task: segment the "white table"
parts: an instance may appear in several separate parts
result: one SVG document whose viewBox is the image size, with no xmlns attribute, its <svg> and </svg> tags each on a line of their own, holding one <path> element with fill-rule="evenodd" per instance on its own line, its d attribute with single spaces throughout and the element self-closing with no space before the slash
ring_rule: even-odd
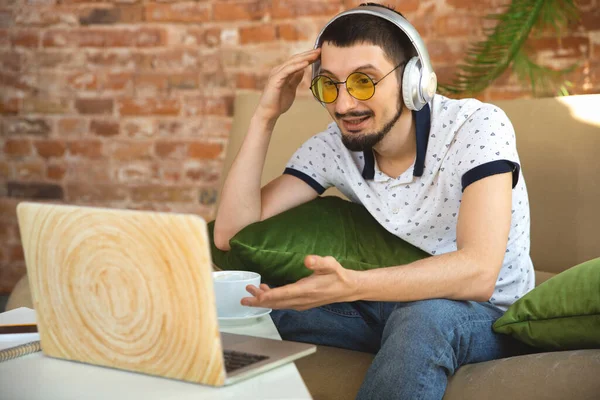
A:
<svg viewBox="0 0 600 400">
<path fill-rule="evenodd" d="M 122 399 L 159 400 L 212 399 L 312 399 L 295 365 L 291 363 L 260 375 L 227 387 L 217 388 L 130 372 L 50 358 L 39 352 L 0 363 L 0 400 L 53 399 L 71 399 L 75 400 L 94 399 L 111 400 Z M 257 323 L 250 325 L 222 327 L 223 332 L 238 333 L 275 339 L 281 339 L 270 317 L 262 317 Z"/>
</svg>

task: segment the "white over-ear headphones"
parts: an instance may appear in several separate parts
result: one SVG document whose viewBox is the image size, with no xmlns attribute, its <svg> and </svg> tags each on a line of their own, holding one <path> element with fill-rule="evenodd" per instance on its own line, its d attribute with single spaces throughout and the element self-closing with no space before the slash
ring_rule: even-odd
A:
<svg viewBox="0 0 600 400">
<path fill-rule="evenodd" d="M 410 59 L 404 68 L 402 83 L 402 93 L 404 102 L 408 109 L 417 111 L 423 108 L 433 97 L 436 91 L 437 85 L 437 79 L 436 75 L 433 71 L 428 53 L 422 40 L 415 28 L 405 19 L 397 13 L 392 10 L 383 7 L 373 6 L 361 6 L 356 8 L 340 13 L 325 25 L 317 37 L 314 49 L 318 48 L 322 45 L 321 41 L 321 37 L 326 28 L 334 21 L 343 16 L 358 14 L 366 14 L 376 16 L 384 19 L 394 24 L 406 34 L 417 52 L 418 57 L 414 57 Z M 320 59 L 312 65 L 312 80 L 316 77 L 320 70 Z"/>
</svg>

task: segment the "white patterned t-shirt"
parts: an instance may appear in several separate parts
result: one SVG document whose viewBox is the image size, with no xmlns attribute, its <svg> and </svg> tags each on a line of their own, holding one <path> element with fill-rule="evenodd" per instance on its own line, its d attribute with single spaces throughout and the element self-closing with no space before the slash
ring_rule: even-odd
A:
<svg viewBox="0 0 600 400">
<path fill-rule="evenodd" d="M 420 111 L 413 113 L 416 127 L 417 155 L 412 167 L 397 177 L 391 177 L 380 171 L 372 151 L 351 152 L 342 144 L 340 128 L 332 122 L 326 130 L 314 136 L 302 145 L 291 158 L 284 173 L 299 177 L 321 194 L 329 187 L 336 186 L 349 200 L 363 205 L 382 226 L 393 234 L 433 255 L 456 251 L 456 229 L 462 193 L 469 184 L 493 174 L 513 172 L 512 220 L 505 257 L 490 302 L 503 310 L 534 287 L 535 277 L 530 254 L 530 221 L 528 196 L 520 165 L 513 126 L 504 112 L 496 106 L 473 99 L 454 100 L 438 95 Z"/>
</svg>

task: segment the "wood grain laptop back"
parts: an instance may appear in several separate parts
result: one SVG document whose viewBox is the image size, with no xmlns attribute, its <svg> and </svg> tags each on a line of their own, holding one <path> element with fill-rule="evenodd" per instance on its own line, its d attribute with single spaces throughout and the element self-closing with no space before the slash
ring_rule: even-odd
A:
<svg viewBox="0 0 600 400">
<path fill-rule="evenodd" d="M 210 252 L 205 222 L 199 216 L 150 212 L 29 203 L 20 203 L 17 210 L 26 263 L 43 352 L 48 356 L 211 385 L 223 385 L 225 376 L 212 281 Z"/>
</svg>

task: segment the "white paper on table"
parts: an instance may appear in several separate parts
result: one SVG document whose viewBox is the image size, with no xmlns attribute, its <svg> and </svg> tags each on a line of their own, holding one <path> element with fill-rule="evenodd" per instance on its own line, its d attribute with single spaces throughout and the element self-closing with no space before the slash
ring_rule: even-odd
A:
<svg viewBox="0 0 600 400">
<path fill-rule="evenodd" d="M 25 307 L 15 309 L 0 314 L 0 325 L 34 324 L 36 323 L 35 310 Z M 0 334 L 0 351 L 9 348 L 34 341 L 39 340 L 39 333 L 23 333 L 21 334 Z"/>
</svg>

